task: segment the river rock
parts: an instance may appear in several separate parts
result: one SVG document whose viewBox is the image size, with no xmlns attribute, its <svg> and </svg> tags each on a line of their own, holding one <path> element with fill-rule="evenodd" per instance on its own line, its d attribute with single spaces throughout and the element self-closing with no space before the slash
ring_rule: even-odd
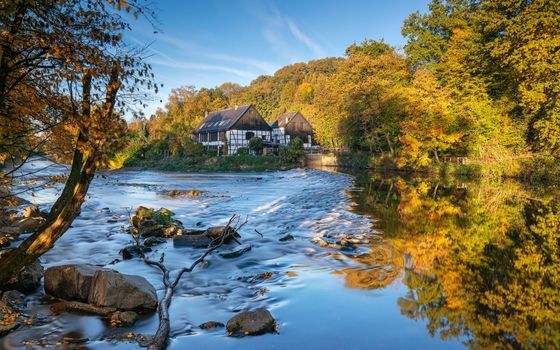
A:
<svg viewBox="0 0 560 350">
<path fill-rule="evenodd" d="M 242 312 L 236 315 L 228 321 L 226 327 L 229 336 L 234 336 L 257 335 L 275 331 L 275 321 L 274 319 L 268 310 L 262 308 L 251 311 Z"/>
<path fill-rule="evenodd" d="M 230 259 L 231 258 L 235 258 L 239 257 L 252 249 L 251 245 L 241 245 L 232 250 L 227 252 L 219 253 L 221 257 Z"/>
<path fill-rule="evenodd" d="M 23 209 L 22 216 L 23 214 L 23 218 L 39 217 L 43 217 L 44 215 L 39 209 L 37 206 L 33 205 L 32 205 Z"/>
<path fill-rule="evenodd" d="M 37 288 L 40 284 L 40 280 L 43 276 L 44 271 L 41 265 L 38 260 L 21 270 L 15 277 L 12 277 L 3 287 L 2 285 L 0 289 L 5 290 L 16 290 L 25 293 L 31 292 Z"/>
<path fill-rule="evenodd" d="M 290 234 L 288 234 L 284 236 L 279 239 L 280 242 L 290 241 L 294 240 L 294 237 Z"/>
<path fill-rule="evenodd" d="M 145 309 L 154 310 L 157 306 L 157 296 L 155 288 L 144 278 L 140 276 L 122 274 L 111 270 L 98 270 L 93 277 L 92 285 L 88 299 L 88 302 L 96 306 L 113 307 L 123 310 Z"/>
<path fill-rule="evenodd" d="M 0 248 L 4 248 L 9 247 L 11 243 L 10 241 L 11 241 L 9 237 L 12 235 L 8 234 L 7 234 L 0 232 Z"/>
<path fill-rule="evenodd" d="M 213 240 L 203 233 L 199 234 L 190 234 L 177 236 L 173 238 L 173 247 L 186 247 L 205 248 L 209 246 Z"/>
<path fill-rule="evenodd" d="M 165 238 L 183 234 L 184 229 L 181 222 L 172 218 L 174 213 L 165 208 L 161 208 L 157 211 L 153 209 L 140 206 L 137 209 L 135 214 L 130 221 L 135 230 L 141 235 L 145 237 L 149 237 L 153 236 L 160 237 L 165 237 Z"/>
<path fill-rule="evenodd" d="M 51 267 L 46 270 L 45 275 L 44 287 L 46 293 L 57 298 L 69 300 L 87 301 L 89 296 L 93 278 L 96 272 L 102 270 L 111 271 L 98 266 L 87 264 L 73 264 L 71 265 L 64 265 Z"/>
<path fill-rule="evenodd" d="M 144 246 L 147 247 L 165 243 L 166 241 L 165 239 L 158 237 L 147 237 L 143 242 Z"/>
<path fill-rule="evenodd" d="M 0 301 L 0 337 L 4 336 L 16 329 L 21 325 L 20 318 L 20 313 L 16 311 L 13 307 L 2 301 Z"/>
<path fill-rule="evenodd" d="M 111 316 L 111 325 L 121 327 L 126 327 L 134 325 L 135 322 L 139 319 L 139 315 L 135 312 L 131 311 L 115 311 Z"/>
<path fill-rule="evenodd" d="M 60 314 L 64 311 L 91 314 L 103 316 L 108 316 L 113 314 L 118 309 L 111 307 L 100 307 L 82 302 L 76 301 L 64 301 L 51 304 L 51 311 L 56 314 Z"/>
<path fill-rule="evenodd" d="M 21 219 L 13 223 L 14 224 L 10 225 L 18 231 L 14 233 L 22 233 L 35 232 L 40 226 L 44 224 L 46 220 L 42 217 L 38 216 L 36 217 L 29 217 Z"/>
<path fill-rule="evenodd" d="M 165 195 L 172 197 L 184 196 L 189 197 L 198 197 L 207 192 L 199 190 L 195 189 L 189 189 L 185 190 L 173 189 L 174 190 L 169 190 L 164 192 Z"/>
<path fill-rule="evenodd" d="M 221 328 L 225 326 L 223 323 L 215 321 L 209 321 L 199 325 L 199 328 L 207 330 L 207 329 L 220 328 Z"/>
<path fill-rule="evenodd" d="M 140 256 L 140 255 L 136 246 L 134 245 L 129 245 L 131 246 L 127 246 L 119 251 L 123 258 L 123 260 L 129 260 Z M 152 251 L 152 248 L 143 246 L 142 249 L 143 253 L 147 253 Z"/>
<path fill-rule="evenodd" d="M 186 247 L 184 246 L 199 248 L 205 248 L 209 247 L 212 243 L 216 244 L 219 243 L 221 237 L 224 233 L 226 226 L 220 226 L 216 227 L 211 227 L 205 230 L 185 230 L 183 235 L 179 235 L 174 237 L 173 241 L 174 247 Z M 227 244 L 232 242 L 234 237 L 241 237 L 237 232 L 233 231 L 231 236 L 223 242 Z M 229 230 L 233 230 L 230 226 Z"/>
</svg>

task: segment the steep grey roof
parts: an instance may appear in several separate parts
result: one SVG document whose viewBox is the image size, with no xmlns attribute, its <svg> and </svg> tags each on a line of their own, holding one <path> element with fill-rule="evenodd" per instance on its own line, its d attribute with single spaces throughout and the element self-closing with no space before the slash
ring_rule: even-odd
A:
<svg viewBox="0 0 560 350">
<path fill-rule="evenodd" d="M 299 112 L 295 111 L 297 112 L 288 112 L 284 113 L 278 117 L 278 119 L 271 124 L 271 127 L 274 128 L 285 127 Z"/>
<path fill-rule="evenodd" d="M 236 108 L 232 108 L 210 112 L 194 130 L 194 133 L 200 133 L 225 131 L 230 129 L 243 115 L 252 105 L 243 105 Z"/>
</svg>

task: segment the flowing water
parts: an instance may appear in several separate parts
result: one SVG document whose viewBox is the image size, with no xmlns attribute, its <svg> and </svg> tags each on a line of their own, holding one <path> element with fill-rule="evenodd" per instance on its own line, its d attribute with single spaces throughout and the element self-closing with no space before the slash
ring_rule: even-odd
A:
<svg viewBox="0 0 560 350">
<path fill-rule="evenodd" d="M 137 259 L 120 261 L 119 250 L 132 242 L 126 230 L 131 209 L 140 206 L 171 209 L 188 229 L 224 225 L 234 213 L 249 218 L 241 233 L 243 243 L 252 245 L 252 250 L 237 258 L 227 260 L 213 253 L 204 265 L 182 279 L 171 305 L 171 335 L 169 349 L 448 349 L 533 346 L 544 348 L 558 343 L 558 288 L 547 289 L 559 272 L 557 227 L 544 225 L 548 240 L 535 239 L 526 220 L 538 221 L 532 213 L 560 215 L 555 201 L 548 201 L 553 189 L 537 193 L 517 183 L 478 184 L 372 175 L 353 176 L 310 169 L 296 169 L 283 172 L 251 174 L 188 174 L 148 171 L 128 171 L 105 173 L 95 178 L 81 212 L 69 230 L 41 260 L 45 267 L 73 263 L 88 263 L 104 265 L 124 273 L 144 276 L 155 286 L 160 297 L 163 291 L 160 272 Z M 85 349 L 129 349 L 138 347 L 135 343 L 114 340 L 119 333 L 153 334 L 157 326 L 157 315 L 145 316 L 132 328 L 110 328 L 100 317 L 74 314 L 53 315 L 42 291 L 38 290 L 28 298 L 28 312 L 43 321 L 15 332 L 0 341 L 0 348 L 21 348 L 24 341 L 54 348 L 65 335 L 76 334 L 89 340 L 79 347 Z M 223 328 L 210 331 L 200 330 L 197 325 L 207 321 L 225 322 L 237 312 L 261 307 L 268 309 L 277 321 L 279 334 L 240 338 L 227 337 Z M 189 264 L 201 254 L 200 249 L 186 247 L 174 248 L 170 242 L 158 247 L 151 255 L 156 261 L 164 253 L 164 263 L 173 271 Z M 313 238 L 339 234 L 363 234 L 374 234 L 373 242 L 347 251 L 316 245 Z M 61 188 L 57 186 L 21 195 L 46 210 Z M 162 192 L 172 189 L 196 189 L 208 192 L 200 197 L 168 197 Z M 524 268 L 524 251 L 536 258 L 539 253 L 546 255 L 539 272 Z M 34 161 L 21 171 L 31 171 L 45 165 Z M 542 303 L 536 290 L 547 294 L 552 301 Z M 53 166 L 40 174 L 54 174 L 61 171 Z M 296 239 L 283 242 L 278 240 L 289 233 Z M 19 189 L 29 188 L 35 182 L 25 182 Z M 534 196 L 545 198 L 541 203 Z"/>
</svg>

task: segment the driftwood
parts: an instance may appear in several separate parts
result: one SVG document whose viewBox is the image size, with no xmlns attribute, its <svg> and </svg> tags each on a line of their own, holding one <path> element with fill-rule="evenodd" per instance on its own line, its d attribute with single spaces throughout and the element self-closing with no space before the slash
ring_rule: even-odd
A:
<svg viewBox="0 0 560 350">
<path fill-rule="evenodd" d="M 169 308 L 175 289 L 183 275 L 191 272 L 211 253 L 222 246 L 228 238 L 233 238 L 234 241 L 239 242 L 233 235 L 242 227 L 247 223 L 247 219 L 241 224 L 239 215 L 233 215 L 229 220 L 228 224 L 224 228 L 222 234 L 214 239 L 203 254 L 188 267 L 183 267 L 177 274 L 173 281 L 170 276 L 170 271 L 163 263 L 163 255 L 159 262 L 148 259 L 144 254 L 141 246 L 139 234 L 133 235 L 136 247 L 143 261 L 149 265 L 158 268 L 162 273 L 162 279 L 165 289 L 164 296 L 158 302 L 158 312 L 159 322 L 158 329 L 148 345 L 148 350 L 162 350 L 166 348 L 170 330 Z"/>
</svg>

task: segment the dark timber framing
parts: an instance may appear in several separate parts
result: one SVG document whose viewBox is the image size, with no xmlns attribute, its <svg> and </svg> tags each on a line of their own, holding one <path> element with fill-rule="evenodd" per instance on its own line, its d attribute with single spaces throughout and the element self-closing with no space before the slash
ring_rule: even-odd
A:
<svg viewBox="0 0 560 350">
<path fill-rule="evenodd" d="M 259 137 L 266 141 L 271 141 L 272 128 L 262 117 L 253 105 L 244 105 L 208 113 L 200 124 L 193 130 L 193 138 L 197 141 L 201 143 L 209 149 L 216 149 L 219 155 L 224 154 L 235 154 L 239 148 L 247 148 L 252 137 Z"/>
</svg>

